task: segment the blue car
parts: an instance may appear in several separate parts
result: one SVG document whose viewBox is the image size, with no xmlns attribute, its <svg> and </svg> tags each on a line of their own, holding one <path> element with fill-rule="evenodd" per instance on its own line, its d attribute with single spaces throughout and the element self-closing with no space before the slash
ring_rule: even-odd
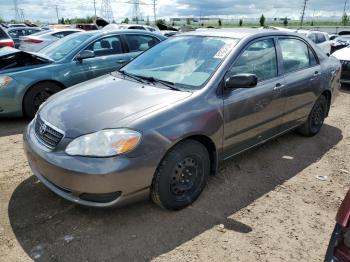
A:
<svg viewBox="0 0 350 262">
<path fill-rule="evenodd" d="M 152 47 L 165 39 L 163 36 L 144 31 L 130 30 L 108 31 L 104 31 L 85 32 L 74 34 L 61 39 L 37 53 L 26 52 L 7 47 L 0 49 L 0 116 L 12 117 L 21 116 L 34 117 L 41 104 L 47 100 L 47 98 L 63 89 L 67 88 L 82 82 L 107 74 L 120 68 L 144 51 Z"/>
</svg>

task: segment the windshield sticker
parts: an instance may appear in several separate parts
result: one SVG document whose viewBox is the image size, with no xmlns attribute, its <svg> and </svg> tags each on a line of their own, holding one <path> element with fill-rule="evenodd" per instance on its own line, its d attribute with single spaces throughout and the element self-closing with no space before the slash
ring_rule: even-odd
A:
<svg viewBox="0 0 350 262">
<path fill-rule="evenodd" d="M 233 48 L 236 45 L 232 43 L 229 43 L 225 45 L 215 54 L 214 58 L 217 59 L 222 59 L 226 57 Z"/>
</svg>

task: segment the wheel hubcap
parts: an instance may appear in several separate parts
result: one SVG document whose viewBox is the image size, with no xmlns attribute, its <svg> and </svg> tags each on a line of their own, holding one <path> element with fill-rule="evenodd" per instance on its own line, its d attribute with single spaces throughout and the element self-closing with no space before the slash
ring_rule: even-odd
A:
<svg viewBox="0 0 350 262">
<path fill-rule="evenodd" d="M 173 194 L 180 197 L 184 195 L 193 189 L 195 185 L 196 180 L 198 176 L 198 164 L 195 158 L 193 157 L 186 157 L 183 161 L 179 162 L 175 167 L 171 178 L 172 179 L 171 184 L 171 190 Z"/>
</svg>

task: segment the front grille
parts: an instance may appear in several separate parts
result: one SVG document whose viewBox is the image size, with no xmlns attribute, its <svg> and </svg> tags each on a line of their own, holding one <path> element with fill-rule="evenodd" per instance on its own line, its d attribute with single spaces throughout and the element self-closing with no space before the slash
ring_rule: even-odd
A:
<svg viewBox="0 0 350 262">
<path fill-rule="evenodd" d="M 55 129 L 50 125 L 49 124 L 44 122 L 40 117 L 38 115 L 35 121 L 35 133 L 40 142 L 45 146 L 51 149 L 54 149 L 58 144 L 61 140 L 63 138 L 64 134 L 56 129 Z"/>
</svg>

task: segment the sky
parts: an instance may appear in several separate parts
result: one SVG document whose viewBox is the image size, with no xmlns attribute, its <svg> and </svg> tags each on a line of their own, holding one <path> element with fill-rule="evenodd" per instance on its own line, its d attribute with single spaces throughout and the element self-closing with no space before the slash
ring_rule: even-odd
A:
<svg viewBox="0 0 350 262">
<path fill-rule="evenodd" d="M 187 17 L 212 16 L 232 18 L 254 18 L 259 17 L 262 13 L 267 17 L 287 17 L 298 19 L 302 8 L 303 0 L 221 0 L 157 0 L 157 16 L 162 18 L 179 17 Z M 59 16 L 67 18 L 90 16 L 94 15 L 93 0 L 17 0 L 19 8 L 23 9 L 25 18 L 34 21 L 38 20 L 52 22 L 56 21 L 56 15 L 55 6 L 58 5 Z M 345 0 L 309 0 L 307 4 L 306 16 L 323 16 L 327 17 L 334 16 L 342 16 Z M 132 5 L 127 3 L 133 0 L 110 0 L 115 20 L 118 22 L 127 17 L 132 17 L 133 13 Z M 14 18 L 14 7 L 13 0 L 0 0 L 0 17 L 8 20 Z M 153 13 L 152 0 L 140 0 L 141 4 L 140 7 L 141 15 L 146 19 L 148 16 L 153 21 Z M 103 0 L 96 0 L 97 16 L 101 16 L 101 5 Z M 346 8 L 349 12 L 350 8 Z"/>
</svg>

